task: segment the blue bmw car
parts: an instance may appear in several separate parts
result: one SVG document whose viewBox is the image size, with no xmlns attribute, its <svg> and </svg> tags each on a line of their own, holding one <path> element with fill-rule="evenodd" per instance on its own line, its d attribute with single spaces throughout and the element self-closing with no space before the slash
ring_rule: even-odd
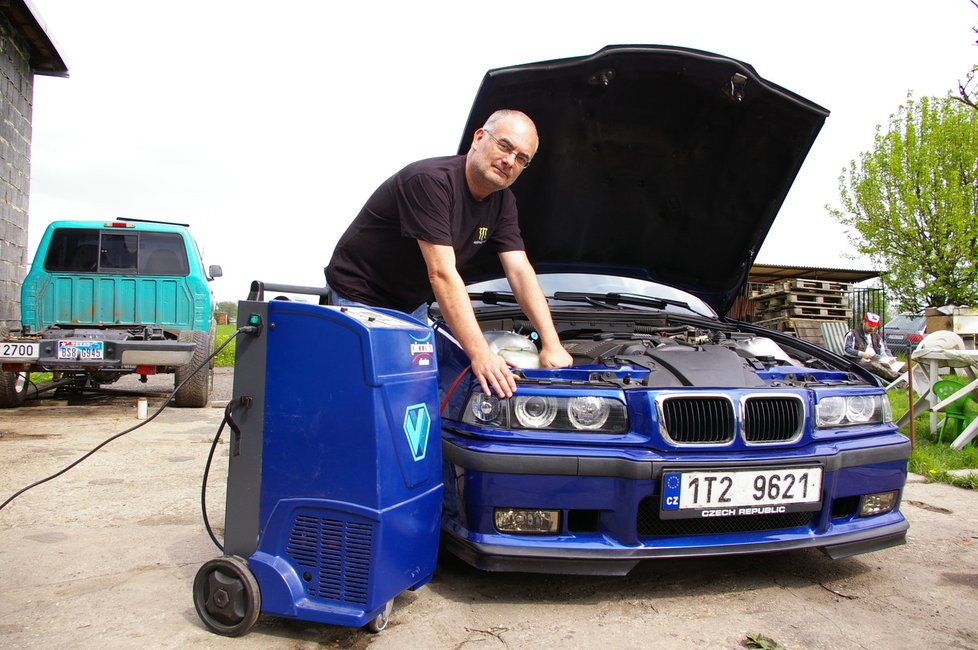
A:
<svg viewBox="0 0 978 650">
<path fill-rule="evenodd" d="M 467 369 L 469 361 L 432 304 L 441 386 L 445 498 L 442 524 L 444 549 L 484 570 L 622 575 L 643 559 L 766 552 L 818 547 L 835 559 L 904 543 L 909 524 L 899 510 L 911 445 L 894 427 L 885 392 L 878 380 L 857 365 L 805 340 L 726 317 L 803 161 L 829 111 L 762 78 L 746 63 L 706 52 L 665 46 L 610 46 L 591 56 L 508 67 L 486 73 L 463 133 L 473 133 L 495 108 L 521 109 L 537 122 L 541 145 L 533 163 L 514 186 L 526 250 L 537 270 L 563 344 L 575 359 L 572 368 L 540 369 L 534 332 L 491 254 L 462 270 L 486 340 L 515 368 L 519 390 L 510 400 L 484 395 Z"/>
</svg>

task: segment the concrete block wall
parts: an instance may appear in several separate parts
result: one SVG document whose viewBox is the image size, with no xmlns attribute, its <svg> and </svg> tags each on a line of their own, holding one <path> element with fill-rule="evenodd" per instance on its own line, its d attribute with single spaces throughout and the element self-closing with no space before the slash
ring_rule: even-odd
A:
<svg viewBox="0 0 978 650">
<path fill-rule="evenodd" d="M 20 288 L 28 263 L 28 217 L 30 174 L 30 157 L 32 132 L 33 74 L 29 64 L 29 51 L 26 43 L 4 15 L 0 14 L 0 326 L 20 328 Z"/>
</svg>

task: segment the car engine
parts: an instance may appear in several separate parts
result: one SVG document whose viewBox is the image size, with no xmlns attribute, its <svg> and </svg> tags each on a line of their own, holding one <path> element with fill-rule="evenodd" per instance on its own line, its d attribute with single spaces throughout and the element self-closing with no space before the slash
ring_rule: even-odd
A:
<svg viewBox="0 0 978 650">
<path fill-rule="evenodd" d="M 561 333 L 563 346 L 573 357 L 575 366 L 601 366 L 608 370 L 628 366 L 646 370 L 648 374 L 642 383 L 646 387 L 700 387 L 733 388 L 804 386 L 815 384 L 865 384 L 864 380 L 853 374 L 844 360 L 831 358 L 823 352 L 810 349 L 813 345 L 781 335 L 785 342 L 777 342 L 773 338 L 728 327 L 712 329 L 685 324 L 664 326 L 634 326 L 628 331 L 588 331 L 578 328 L 564 328 Z M 527 336 L 512 330 L 488 330 L 485 334 L 490 347 L 515 367 L 523 369 L 539 369 L 539 360 L 532 333 Z"/>
</svg>

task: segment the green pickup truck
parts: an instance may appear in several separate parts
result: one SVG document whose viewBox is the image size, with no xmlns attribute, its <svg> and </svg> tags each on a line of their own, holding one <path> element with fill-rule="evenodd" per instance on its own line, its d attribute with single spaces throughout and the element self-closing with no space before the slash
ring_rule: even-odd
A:
<svg viewBox="0 0 978 650">
<path fill-rule="evenodd" d="M 81 387 L 96 388 L 133 372 L 142 376 L 174 372 L 177 391 L 173 402 L 178 406 L 201 407 L 209 405 L 212 364 L 183 383 L 214 350 L 216 337 L 214 299 L 207 283 L 223 274 L 219 265 L 205 270 L 200 252 L 186 225 L 138 220 L 107 221 L 58 221 L 47 226 L 21 290 L 21 331 L 0 332 L 0 409 L 21 406 L 27 394 L 31 372 L 50 372 L 62 382 Z"/>
</svg>

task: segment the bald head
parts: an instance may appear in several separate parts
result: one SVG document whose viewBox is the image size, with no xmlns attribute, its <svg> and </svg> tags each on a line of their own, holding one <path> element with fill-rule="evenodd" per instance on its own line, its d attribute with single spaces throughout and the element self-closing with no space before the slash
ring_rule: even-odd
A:
<svg viewBox="0 0 978 650">
<path fill-rule="evenodd" d="M 513 129 L 526 135 L 527 137 L 532 138 L 533 146 L 532 152 L 526 152 L 532 157 L 536 152 L 539 143 L 537 131 L 534 123 L 529 116 L 522 112 L 514 109 L 502 109 L 494 112 L 486 121 L 482 128 L 494 133 L 501 128 Z"/>
<path fill-rule="evenodd" d="M 517 110 L 506 109 L 497 111 L 490 116 L 483 127 L 476 130 L 467 158 L 465 172 L 470 191 L 476 199 L 481 200 L 492 193 L 509 187 L 519 176 L 535 155 L 538 147 L 538 138 L 535 125 L 528 116 Z"/>
</svg>

